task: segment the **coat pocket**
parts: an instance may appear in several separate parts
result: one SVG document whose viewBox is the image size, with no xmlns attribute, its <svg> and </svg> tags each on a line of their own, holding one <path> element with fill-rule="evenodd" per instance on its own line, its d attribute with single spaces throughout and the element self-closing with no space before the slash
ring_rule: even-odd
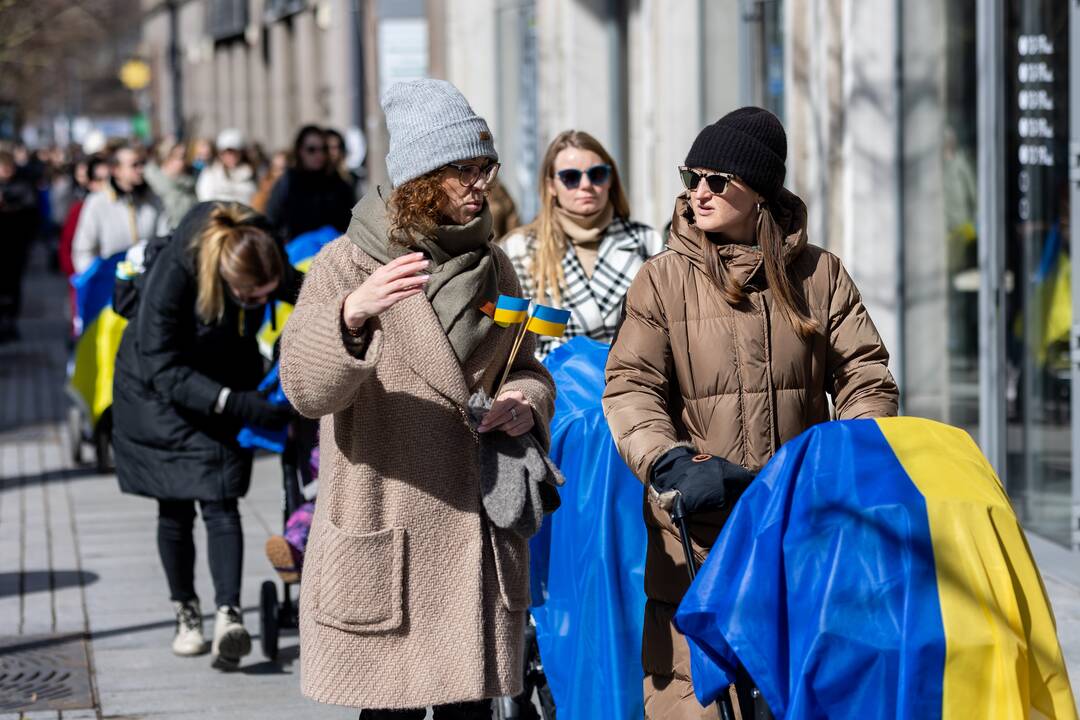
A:
<svg viewBox="0 0 1080 720">
<path fill-rule="evenodd" d="M 391 528 L 367 534 L 351 534 L 329 522 L 327 528 L 321 553 L 317 583 L 316 622 L 351 633 L 381 633 L 396 630 L 403 625 L 404 609 L 405 529 Z"/>
<path fill-rule="evenodd" d="M 486 523 L 492 547 L 500 595 L 506 608 L 511 611 L 525 611 L 530 605 L 529 542 L 510 530 L 499 528 L 489 522 Z"/>
</svg>

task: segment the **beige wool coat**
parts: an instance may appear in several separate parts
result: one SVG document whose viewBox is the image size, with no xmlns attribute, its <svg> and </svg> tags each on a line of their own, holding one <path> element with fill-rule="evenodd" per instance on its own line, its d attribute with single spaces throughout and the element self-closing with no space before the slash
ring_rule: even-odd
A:
<svg viewBox="0 0 1080 720">
<path fill-rule="evenodd" d="M 830 419 L 829 398 L 837 419 L 895 416 L 898 391 L 888 367 L 889 354 L 853 282 L 836 256 L 807 242 L 805 205 L 797 196 L 783 190 L 775 213 L 786 235 L 782 249 L 789 274 L 820 331 L 802 339 L 781 312 L 764 276 L 761 251 L 757 247 L 712 244 L 693 224 L 685 192 L 677 201 L 667 250 L 647 261 L 628 291 L 625 320 L 609 354 L 603 408 L 620 454 L 641 481 L 648 485 L 654 461 L 675 446 L 685 445 L 759 471 L 783 444 L 811 426 Z M 643 642 L 647 718 L 715 717 L 715 711 L 698 706 L 690 689 L 689 648 L 670 621 L 689 584 L 681 542 L 674 524 L 653 495 L 645 491 L 644 516 L 648 537 L 645 578 L 647 600 Z M 690 518 L 690 531 L 699 562 L 703 561 L 728 516 L 728 509 L 700 513 Z M 706 252 L 715 252 L 747 297 L 731 307 L 706 272 Z"/>
<path fill-rule="evenodd" d="M 368 324 L 373 333 L 363 360 L 347 352 L 340 320 L 344 299 L 380 265 L 343 236 L 317 255 L 283 335 L 280 371 L 282 387 L 297 411 L 310 418 L 321 418 L 320 489 L 306 555 L 300 602 L 301 692 L 316 701 L 365 708 L 412 708 L 514 694 L 521 691 L 524 625 L 529 598 L 528 542 L 487 522 L 481 506 L 477 444 L 463 411 L 471 391 L 482 387 L 492 392 L 509 356 L 516 329 L 495 327 L 462 368 L 427 298 L 421 293 L 400 302 Z M 534 358 L 531 335 L 520 351 L 505 389 L 521 391 L 530 403 L 544 440 L 553 409 L 554 386 L 548 373 Z M 502 294 L 519 295 L 518 282 L 508 259 L 494 245 Z"/>
</svg>

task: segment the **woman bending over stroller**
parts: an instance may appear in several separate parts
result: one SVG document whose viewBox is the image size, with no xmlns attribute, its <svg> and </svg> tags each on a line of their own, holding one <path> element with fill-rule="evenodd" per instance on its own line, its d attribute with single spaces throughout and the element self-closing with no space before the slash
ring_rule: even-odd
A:
<svg viewBox="0 0 1080 720">
<path fill-rule="evenodd" d="M 277 299 L 295 301 L 302 276 L 289 266 L 264 217 L 237 203 L 201 203 L 189 211 L 171 237 L 153 254 L 151 266 L 140 279 L 137 313 L 123 336 L 116 362 L 114 389 L 114 442 L 118 480 L 123 491 L 158 500 L 157 543 L 177 618 L 172 650 L 180 656 L 205 653 L 200 603 L 194 585 L 195 550 L 193 532 L 197 502 L 207 529 L 209 561 L 217 611 L 211 652 L 215 668 L 234 669 L 252 645 L 240 614 L 243 538 L 237 501 L 249 488 L 253 455 L 235 442 L 241 426 L 281 427 L 293 416 L 288 408 L 271 404 L 255 390 L 266 370 L 255 339 L 267 304 Z"/>
</svg>

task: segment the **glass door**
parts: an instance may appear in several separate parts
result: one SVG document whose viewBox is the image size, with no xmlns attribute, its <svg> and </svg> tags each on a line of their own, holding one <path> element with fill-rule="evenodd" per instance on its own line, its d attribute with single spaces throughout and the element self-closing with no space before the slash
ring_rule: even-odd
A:
<svg viewBox="0 0 1080 720">
<path fill-rule="evenodd" d="M 1073 314 L 1069 166 L 1069 12 L 1076 0 L 1007 0 L 1005 7 L 1005 234 L 1005 312 L 1004 317 L 1005 355 L 1006 484 L 1020 518 L 1028 529 L 1066 545 L 1072 542 L 1072 394 L 1074 367 L 1069 354 Z"/>
<path fill-rule="evenodd" d="M 1070 9 L 1069 52 L 1070 138 L 1069 155 L 1070 187 L 1070 227 L 1080 227 L 1080 0 L 1073 0 L 1069 3 Z M 1072 491 L 1070 524 L 1073 550 L 1080 550 L 1080 423 L 1072 422 Z M 1080 292 L 1072 292 L 1072 322 L 1070 336 L 1071 383 L 1073 388 L 1080 388 Z M 1073 392 L 1071 410 L 1073 419 L 1080 417 L 1080 393 Z M 1080 252 L 1071 254 L 1072 266 L 1072 277 L 1080 277 Z"/>
</svg>

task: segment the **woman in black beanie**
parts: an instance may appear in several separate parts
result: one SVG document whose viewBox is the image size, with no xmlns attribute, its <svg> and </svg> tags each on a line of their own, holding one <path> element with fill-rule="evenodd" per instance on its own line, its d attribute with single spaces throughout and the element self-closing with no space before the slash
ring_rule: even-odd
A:
<svg viewBox="0 0 1080 720">
<path fill-rule="evenodd" d="M 689 583 L 679 536 L 666 510 L 676 490 L 691 517 L 690 532 L 698 562 L 704 559 L 739 494 L 782 444 L 814 424 L 830 419 L 829 398 L 839 419 L 896 415 L 898 390 L 887 367 L 889 356 L 852 281 L 835 255 L 807 243 L 805 203 L 783 187 L 787 147 L 785 131 L 777 118 L 764 109 L 748 107 L 736 110 L 700 132 L 679 172 L 687 190 L 677 197 L 667 251 L 646 262 L 628 291 L 624 321 L 609 356 L 603 407 L 621 455 L 646 487 L 645 518 L 649 536 L 645 583 L 647 599 L 643 647 L 646 718 L 715 718 L 715 710 L 700 707 L 691 691 L 688 646 L 670 620 Z"/>
</svg>

